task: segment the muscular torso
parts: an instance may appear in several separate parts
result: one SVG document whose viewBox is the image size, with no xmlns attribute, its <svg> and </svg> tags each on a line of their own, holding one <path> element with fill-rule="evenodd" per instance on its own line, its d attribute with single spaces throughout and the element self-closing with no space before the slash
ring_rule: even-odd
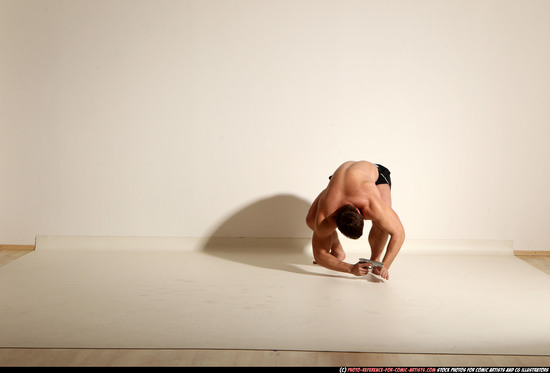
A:
<svg viewBox="0 0 550 373">
<path fill-rule="evenodd" d="M 366 219 L 371 219 L 370 212 L 370 206 L 374 198 L 380 201 L 380 195 L 375 183 L 379 176 L 377 167 L 372 163 L 365 161 L 351 161 L 343 164 L 335 171 L 327 187 L 323 193 L 319 201 L 319 209 L 317 219 L 323 219 L 329 216 L 341 207 L 347 204 L 351 204 L 358 208 Z"/>
</svg>

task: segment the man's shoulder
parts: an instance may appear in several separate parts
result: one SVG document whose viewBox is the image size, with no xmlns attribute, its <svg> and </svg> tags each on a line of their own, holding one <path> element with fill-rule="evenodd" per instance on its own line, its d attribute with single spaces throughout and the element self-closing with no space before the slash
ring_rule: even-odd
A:
<svg viewBox="0 0 550 373">
<path fill-rule="evenodd" d="M 330 204 L 320 204 L 316 219 L 314 231 L 319 237 L 325 237 L 330 235 L 337 228 L 335 219 L 334 215 L 337 209 Z"/>
<path fill-rule="evenodd" d="M 382 217 L 383 213 L 384 215 L 385 206 L 382 200 L 378 197 L 372 194 L 371 194 L 364 197 L 361 202 L 356 205 L 362 212 L 365 219 L 370 220 L 376 220 Z"/>
</svg>

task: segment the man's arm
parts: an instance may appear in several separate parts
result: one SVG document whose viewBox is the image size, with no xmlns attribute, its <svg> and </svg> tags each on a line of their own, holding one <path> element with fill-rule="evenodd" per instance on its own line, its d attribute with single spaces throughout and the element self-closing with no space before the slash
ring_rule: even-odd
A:
<svg viewBox="0 0 550 373">
<path fill-rule="evenodd" d="M 326 268 L 337 271 L 347 273 L 351 273 L 357 276 L 366 275 L 368 271 L 367 266 L 363 263 L 358 263 L 354 265 L 345 262 L 337 258 L 331 251 L 338 240 L 332 237 L 337 235 L 336 230 L 337 228 L 335 216 L 335 212 L 327 216 L 323 211 L 318 208 L 322 201 L 323 203 L 326 196 L 326 189 L 316 198 L 308 214 L 307 223 L 313 231 L 312 244 L 314 259 L 316 263 Z"/>
<path fill-rule="evenodd" d="M 381 276 L 387 279 L 387 272 L 400 250 L 405 240 L 405 232 L 402 224 L 398 216 L 392 208 L 385 205 L 380 201 L 380 203 L 374 203 L 372 207 L 373 211 L 373 224 L 375 224 L 390 235 L 390 239 L 386 249 L 386 253 L 383 259 L 384 266 L 381 271 Z"/>
<path fill-rule="evenodd" d="M 336 234 L 336 232 L 324 237 L 320 236 L 314 231 L 312 241 L 313 253 L 316 263 L 326 268 L 336 271 L 353 274 L 357 276 L 362 276 L 368 274 L 368 263 L 357 263 L 354 265 L 340 260 L 330 253 L 333 241 L 332 234 Z"/>
</svg>

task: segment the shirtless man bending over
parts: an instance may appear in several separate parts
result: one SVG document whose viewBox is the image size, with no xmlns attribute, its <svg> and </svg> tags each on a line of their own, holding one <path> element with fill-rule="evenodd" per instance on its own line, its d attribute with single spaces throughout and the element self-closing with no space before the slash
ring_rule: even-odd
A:
<svg viewBox="0 0 550 373">
<path fill-rule="evenodd" d="M 365 161 L 348 161 L 340 166 L 330 178 L 327 188 L 320 193 L 311 206 L 306 219 L 307 225 L 313 230 L 312 245 L 314 258 L 317 263 L 329 269 L 361 276 L 366 275 L 370 264 L 366 263 L 349 264 L 343 261 L 346 256 L 338 237 L 336 229 L 346 236 L 352 239 L 358 239 L 363 233 L 364 220 L 372 220 L 372 226 L 368 239 L 371 250 L 371 260 L 384 262 L 383 268 L 375 267 L 373 272 L 385 279 L 389 279 L 389 269 L 402 246 L 405 238 L 405 232 L 398 216 L 391 207 L 391 182 L 389 170 L 383 166 Z M 383 261 L 381 257 L 387 242 L 390 238 Z"/>
</svg>

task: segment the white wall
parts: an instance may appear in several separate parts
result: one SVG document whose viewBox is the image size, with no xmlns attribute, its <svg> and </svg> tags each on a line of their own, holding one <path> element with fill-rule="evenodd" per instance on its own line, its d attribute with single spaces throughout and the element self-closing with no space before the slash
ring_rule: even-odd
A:
<svg viewBox="0 0 550 373">
<path fill-rule="evenodd" d="M 0 243 L 33 243 L 35 235 L 207 236 L 252 205 L 287 196 L 293 211 L 300 211 L 326 184 L 328 175 L 344 160 L 365 159 L 385 164 L 392 170 L 394 207 L 403 220 L 410 239 L 513 239 L 517 249 L 548 250 L 547 239 L 550 179 L 548 174 L 550 121 L 550 2 L 545 0 L 368 1 L 336 0 L 186 0 L 0 0 Z M 283 234 L 266 226 L 258 233 L 267 236 Z"/>
</svg>

